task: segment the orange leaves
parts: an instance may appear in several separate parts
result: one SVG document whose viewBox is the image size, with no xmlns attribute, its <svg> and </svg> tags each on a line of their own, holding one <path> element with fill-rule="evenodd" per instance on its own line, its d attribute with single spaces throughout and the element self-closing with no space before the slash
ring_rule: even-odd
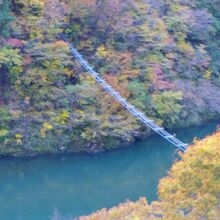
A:
<svg viewBox="0 0 220 220">
<path fill-rule="evenodd" d="M 50 50 L 56 53 L 56 54 L 60 54 L 64 53 L 69 52 L 69 48 L 68 46 L 64 41 L 61 40 L 57 41 L 56 41 L 51 44 L 47 45 L 51 47 L 49 48 L 48 49 Z"/>
<path fill-rule="evenodd" d="M 67 44 L 63 41 L 61 40 L 54 42 L 52 46 L 55 47 L 64 47 L 68 48 Z"/>
<path fill-rule="evenodd" d="M 127 81 L 120 82 L 118 79 L 118 77 L 113 75 L 105 75 L 104 77 L 109 84 L 113 86 L 113 88 L 115 88 L 123 97 L 128 98 L 130 94 L 128 91 L 127 86 Z"/>
<path fill-rule="evenodd" d="M 106 115 L 107 114 L 111 114 L 117 112 L 121 109 L 121 105 L 117 102 L 111 97 L 108 94 L 104 93 L 104 98 L 102 93 L 101 101 L 102 108 Z M 112 75 L 105 75 L 104 77 L 107 82 L 122 95 L 122 96 L 127 97 L 129 96 L 129 92 L 127 90 L 127 86 L 126 82 L 119 82 L 117 77 Z"/>
<path fill-rule="evenodd" d="M 127 81 L 128 79 L 132 79 L 136 78 L 139 74 L 139 70 L 132 68 L 132 61 L 133 61 L 132 57 L 132 53 L 128 52 L 129 51 L 123 52 L 119 52 L 108 48 L 103 45 L 97 49 L 96 54 L 98 57 L 99 58 L 104 59 L 106 62 L 105 66 L 109 67 L 105 71 L 105 73 L 113 74 L 117 74 L 117 77 L 119 81 Z M 111 78 L 111 76 L 108 77 Z"/>
<path fill-rule="evenodd" d="M 122 53 L 119 60 L 122 65 L 126 65 L 131 63 L 132 61 L 132 54 L 129 52 L 125 52 L 127 53 Z"/>
<path fill-rule="evenodd" d="M 127 69 L 131 64 L 132 62 L 132 53 L 131 53 L 127 51 L 122 53 L 123 52 L 119 52 L 110 48 L 108 48 L 103 45 L 99 46 L 96 52 L 96 55 L 98 55 L 98 57 L 105 58 L 107 62 L 108 63 L 112 65 L 116 65 L 121 67 L 121 68 L 123 67 Z"/>
<path fill-rule="evenodd" d="M 119 77 L 118 75 L 118 79 L 123 81 L 124 80 L 132 80 L 138 77 L 139 75 L 139 70 L 135 69 L 130 69 L 126 70 L 126 69 L 122 71 L 124 72 L 120 72 Z"/>
</svg>

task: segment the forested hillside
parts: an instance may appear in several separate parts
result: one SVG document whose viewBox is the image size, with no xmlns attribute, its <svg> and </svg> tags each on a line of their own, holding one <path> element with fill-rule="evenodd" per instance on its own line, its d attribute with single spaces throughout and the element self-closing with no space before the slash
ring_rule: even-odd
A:
<svg viewBox="0 0 220 220">
<path fill-rule="evenodd" d="M 220 153 L 220 130 L 217 133 L 200 141 L 198 140 L 190 147 L 189 151 L 182 155 L 182 160 L 174 164 L 167 176 L 161 180 L 158 189 L 159 200 L 154 202 L 150 206 L 147 202 L 145 198 L 141 198 L 138 202 L 127 202 L 109 210 L 103 209 L 96 213 L 86 217 L 81 217 L 80 220 L 148 220 L 152 219 L 169 220 L 199 220 L 203 219 L 210 220 L 215 220 L 219 219 L 220 211 L 220 197 L 219 193 L 220 189 L 220 175 L 219 177 L 220 165 L 219 161 Z"/>
<path fill-rule="evenodd" d="M 66 44 L 58 37 L 60 33 L 64 33 L 106 80 L 133 104 L 143 111 L 158 123 L 168 128 L 184 127 L 220 117 L 220 0 L 114 0 L 15 0 L 0 0 L 0 128 L 0 155 L 9 156 L 30 155 L 61 152 L 95 152 L 113 148 L 133 142 L 135 139 L 147 137 L 150 133 L 137 122 L 97 86 L 95 82 L 88 76 L 72 58 Z"/>
</svg>

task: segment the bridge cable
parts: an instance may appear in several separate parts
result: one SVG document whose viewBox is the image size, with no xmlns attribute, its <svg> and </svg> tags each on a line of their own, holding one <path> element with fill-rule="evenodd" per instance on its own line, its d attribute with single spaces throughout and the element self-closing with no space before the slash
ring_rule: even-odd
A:
<svg viewBox="0 0 220 220">
<path fill-rule="evenodd" d="M 132 105 L 124 98 L 114 89 L 113 89 L 111 85 L 106 82 L 100 75 L 100 74 L 95 71 L 82 56 L 75 47 L 71 44 L 63 37 L 62 36 L 63 39 L 68 45 L 73 56 L 84 68 L 96 81 L 97 83 L 101 85 L 104 90 L 110 95 L 118 102 L 129 112 L 146 126 L 150 128 L 165 139 L 177 147 L 181 152 L 185 152 L 188 146 L 189 145 L 184 143 L 178 139 L 173 135 L 168 132 L 162 127 L 158 125 L 152 120 L 146 116 L 143 112 L 139 111 L 136 107 Z"/>
</svg>

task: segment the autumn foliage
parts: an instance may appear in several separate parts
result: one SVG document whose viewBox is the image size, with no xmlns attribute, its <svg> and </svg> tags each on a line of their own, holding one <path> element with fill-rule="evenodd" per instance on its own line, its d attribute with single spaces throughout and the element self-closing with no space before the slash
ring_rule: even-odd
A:
<svg viewBox="0 0 220 220">
<path fill-rule="evenodd" d="M 199 220 L 204 219 L 211 220 L 215 220 L 219 219 L 220 211 L 219 212 L 220 198 L 219 194 L 220 190 L 220 164 L 219 160 L 220 156 L 220 130 L 218 132 L 202 140 L 195 140 L 194 144 L 190 146 L 187 152 L 183 155 L 181 155 L 181 159 L 173 165 L 167 176 L 161 180 L 158 189 L 159 200 L 148 205 L 146 199 L 142 198 L 136 202 L 127 202 L 109 210 L 103 209 L 92 215 L 85 217 L 81 217 L 80 220 L 146 220 L 151 219 L 174 220 Z"/>
<path fill-rule="evenodd" d="M 105 0 L 101 1 L 91 0 L 18 0 L 14 1 L 6 0 L 0 0 L 0 129 L 4 131 L 0 135 L 1 142 L 0 155 L 14 156 L 23 155 L 32 155 L 40 153 L 75 152 L 81 151 L 88 152 L 101 151 L 129 144 L 139 138 L 146 138 L 151 132 L 136 121 L 116 102 L 99 87 L 73 59 L 67 45 L 60 37 L 61 33 L 65 35 L 89 62 L 97 72 L 125 97 L 128 101 L 164 127 L 174 129 L 201 123 L 207 120 L 219 118 L 220 114 L 220 66 L 219 62 L 220 58 L 220 30 L 218 0 L 180 0 L 137 1 L 133 0 Z M 16 134 L 21 134 L 22 138 L 17 141 Z M 61 119 L 64 111 L 69 116 Z M 46 129 L 45 124 L 52 125 L 51 129 Z"/>
</svg>

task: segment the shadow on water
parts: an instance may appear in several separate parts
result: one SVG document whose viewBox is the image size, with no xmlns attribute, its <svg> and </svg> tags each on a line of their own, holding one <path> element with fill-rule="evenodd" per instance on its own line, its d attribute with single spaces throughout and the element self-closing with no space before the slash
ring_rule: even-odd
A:
<svg viewBox="0 0 220 220">
<path fill-rule="evenodd" d="M 9 220 L 27 220 L 40 220 L 49 219 L 53 212 L 57 210 L 65 216 L 76 216 L 88 214 L 103 207 L 111 207 L 128 199 L 136 201 L 140 196 L 146 196 L 149 202 L 157 198 L 156 193 L 159 179 L 166 175 L 167 171 L 176 159 L 175 148 L 158 136 L 155 135 L 147 140 L 135 143 L 132 147 L 96 155 L 74 155 L 52 156 L 28 159 L 0 160 L 0 219 Z M 196 137 L 201 138 L 213 132 L 216 128 L 218 122 L 213 122 L 200 126 L 186 129 L 182 129 L 176 132 L 177 136 L 182 140 L 189 143 Z"/>
</svg>

